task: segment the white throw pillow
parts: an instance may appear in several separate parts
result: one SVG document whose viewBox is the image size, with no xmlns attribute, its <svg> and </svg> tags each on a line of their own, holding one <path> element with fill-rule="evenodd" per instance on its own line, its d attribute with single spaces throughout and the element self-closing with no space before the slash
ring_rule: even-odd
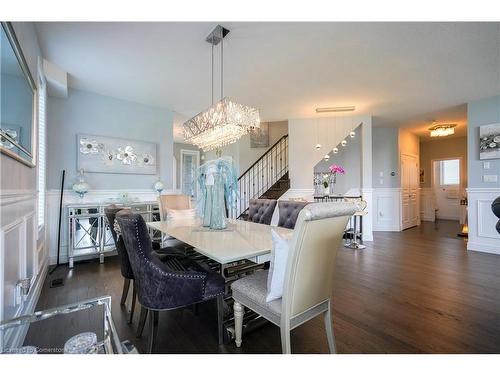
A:
<svg viewBox="0 0 500 375">
<path fill-rule="evenodd" d="M 281 237 L 276 231 L 272 230 L 272 234 L 273 248 L 271 253 L 270 266 L 267 283 L 267 291 L 266 302 L 268 302 L 282 298 L 284 286 L 286 268 L 290 241 L 291 236 Z"/>
<path fill-rule="evenodd" d="M 168 209 L 167 212 L 167 220 L 172 219 L 188 219 L 195 218 L 196 216 L 196 211 L 195 207 L 190 209 Z"/>
</svg>

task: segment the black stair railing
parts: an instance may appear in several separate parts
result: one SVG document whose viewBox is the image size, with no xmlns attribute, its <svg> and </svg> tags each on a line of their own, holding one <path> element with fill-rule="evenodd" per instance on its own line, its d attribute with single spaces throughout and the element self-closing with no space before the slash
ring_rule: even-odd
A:
<svg viewBox="0 0 500 375">
<path fill-rule="evenodd" d="M 288 172 L 288 135 L 284 135 L 272 146 L 256 161 L 238 178 L 238 200 L 234 208 L 229 213 L 231 218 L 238 218 L 248 209 L 250 199 L 258 198 L 265 194 L 270 188 Z"/>
</svg>

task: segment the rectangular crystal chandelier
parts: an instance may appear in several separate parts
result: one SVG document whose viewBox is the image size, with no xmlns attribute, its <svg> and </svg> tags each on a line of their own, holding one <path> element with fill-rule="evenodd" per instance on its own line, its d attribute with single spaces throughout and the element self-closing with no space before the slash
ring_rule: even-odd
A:
<svg viewBox="0 0 500 375">
<path fill-rule="evenodd" d="M 230 31 L 218 25 L 209 35 L 205 40 L 212 45 L 212 106 L 206 110 L 198 114 L 183 124 L 184 135 L 184 139 L 188 142 L 193 144 L 205 151 L 214 150 L 235 142 L 244 135 L 248 134 L 252 130 L 260 127 L 260 118 L 258 109 L 237 103 L 223 96 L 223 39 Z M 213 102 L 213 98 L 214 86 L 213 82 L 214 74 L 214 60 L 213 56 L 214 46 L 221 42 L 221 100 L 216 103 Z"/>
<path fill-rule="evenodd" d="M 206 110 L 200 113 L 183 124 L 185 140 L 199 147 L 204 151 L 208 151 L 222 147 L 235 142 L 242 136 L 247 134 L 254 129 L 260 127 L 260 117 L 257 109 L 231 101 L 229 98 L 225 97 Z"/>
<path fill-rule="evenodd" d="M 441 137 L 445 136 L 452 135 L 456 132 L 455 131 L 456 124 L 440 124 L 442 125 L 437 125 L 430 128 L 429 129 L 431 138 L 432 137 Z"/>
</svg>

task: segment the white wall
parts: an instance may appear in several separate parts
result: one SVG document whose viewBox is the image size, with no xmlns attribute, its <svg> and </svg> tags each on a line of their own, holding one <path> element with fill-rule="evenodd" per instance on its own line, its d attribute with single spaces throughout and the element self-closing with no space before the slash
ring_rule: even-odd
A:
<svg viewBox="0 0 500 375">
<path fill-rule="evenodd" d="M 289 171 L 291 182 L 291 189 L 306 189 L 313 190 L 313 173 L 315 165 L 322 160 L 323 156 L 331 151 L 340 141 L 348 136 L 351 130 L 355 129 L 360 123 L 363 123 L 363 129 L 371 127 L 371 116 L 344 116 L 342 117 L 332 117 L 301 119 L 289 119 Z M 319 139 L 322 146 L 319 151 L 314 148 Z M 364 168 L 369 168 L 365 164 Z"/>
<path fill-rule="evenodd" d="M 37 186 L 36 177 L 37 169 L 28 167 L 1 153 L 0 158 L 0 274 L 0 321 L 21 315 L 30 313 L 34 311 L 47 269 L 47 256 L 45 238 L 45 230 L 38 231 L 37 216 Z M 37 82 L 37 59 L 41 54 L 34 25 L 29 22 L 14 22 L 13 26 L 35 82 Z M 13 335 L 0 338 L 0 343 L 8 347 L 22 344 L 27 329 L 11 330 Z M 22 299 L 18 298 L 15 285 L 20 278 L 32 278 L 32 284 L 29 295 Z"/>
<path fill-rule="evenodd" d="M 348 137 L 346 146 L 337 145 L 340 151 L 336 154 L 331 151 L 329 160 L 327 161 L 323 159 L 315 166 L 314 171 L 316 173 L 329 173 L 329 167 L 333 164 L 342 166 L 345 170 L 345 175 L 337 175 L 337 180 L 335 186 L 335 194 L 346 194 L 348 191 L 350 195 L 359 195 L 361 190 L 361 164 L 362 156 L 361 143 L 362 139 L 361 126 L 359 126 L 355 130 L 356 136 L 353 138 Z"/>
<path fill-rule="evenodd" d="M 361 132 L 361 194 L 367 202 L 367 211 L 373 213 L 372 164 L 372 117 L 367 115 L 350 116 L 296 119 L 289 120 L 289 170 L 291 189 L 285 194 L 283 198 L 301 197 L 311 200 L 314 192 L 313 183 L 313 173 L 315 165 L 343 139 L 349 137 L 349 133 L 362 123 Z M 372 232 L 372 213 L 363 218 L 363 239 L 367 241 L 373 240 Z M 319 141 L 322 146 L 319 151 L 314 148 Z"/>
<path fill-rule="evenodd" d="M 235 168 L 236 166 L 238 176 L 240 176 L 256 161 L 264 154 L 282 137 L 288 133 L 288 121 L 277 121 L 273 122 L 268 122 L 269 130 L 269 147 L 265 148 L 250 148 L 250 135 L 246 135 L 242 137 L 235 143 L 225 146 L 222 150 L 222 155 L 232 157 Z M 206 160 L 210 160 L 216 158 L 214 150 L 206 153 Z"/>
</svg>

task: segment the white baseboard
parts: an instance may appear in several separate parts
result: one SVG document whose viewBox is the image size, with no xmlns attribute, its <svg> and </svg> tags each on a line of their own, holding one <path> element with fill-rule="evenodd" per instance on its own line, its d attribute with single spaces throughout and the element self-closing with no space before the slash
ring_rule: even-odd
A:
<svg viewBox="0 0 500 375">
<path fill-rule="evenodd" d="M 480 252 L 489 253 L 500 255 L 500 249 L 498 246 L 481 243 L 476 242 L 468 241 L 467 246 L 467 250 Z"/>
</svg>

